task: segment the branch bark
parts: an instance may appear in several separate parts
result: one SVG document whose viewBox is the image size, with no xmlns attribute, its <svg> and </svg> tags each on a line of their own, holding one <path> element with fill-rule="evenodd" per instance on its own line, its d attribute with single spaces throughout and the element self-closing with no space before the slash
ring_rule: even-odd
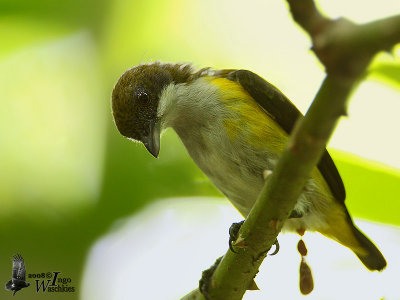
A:
<svg viewBox="0 0 400 300">
<path fill-rule="evenodd" d="M 293 209 L 312 170 L 317 164 L 340 117 L 346 114 L 346 106 L 351 92 L 365 71 L 372 58 L 377 52 L 390 50 L 395 44 L 400 42 L 400 16 L 396 16 L 361 25 L 357 25 L 345 19 L 332 20 L 322 15 L 317 9 L 312 0 L 287 0 L 294 19 L 311 37 L 313 45 L 312 49 L 326 68 L 327 75 L 305 117 L 298 121 L 292 133 L 287 146 L 273 172 L 269 177 L 254 206 L 240 230 L 236 245 L 242 248 L 237 254 L 228 250 L 212 277 L 209 292 L 210 299 L 233 300 L 241 299 L 255 276 L 266 254 L 265 250 L 270 249 L 286 220 Z M 188 300 L 205 299 L 197 289 L 181 299 Z"/>
</svg>

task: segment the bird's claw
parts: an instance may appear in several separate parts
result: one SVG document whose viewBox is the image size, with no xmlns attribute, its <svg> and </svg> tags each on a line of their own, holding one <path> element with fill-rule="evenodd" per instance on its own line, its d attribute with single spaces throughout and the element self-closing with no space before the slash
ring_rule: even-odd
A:
<svg viewBox="0 0 400 300">
<path fill-rule="evenodd" d="M 273 245 L 275 245 L 275 249 L 273 253 L 272 253 L 268 255 L 273 256 L 275 255 L 279 252 L 280 248 L 280 246 L 278 240 L 279 239 L 276 239 Z"/>
<path fill-rule="evenodd" d="M 235 223 L 232 223 L 232 224 L 229 229 L 229 248 L 232 252 L 237 253 L 234 249 L 233 247 L 233 243 L 237 240 L 239 231 L 244 222 L 244 219 L 243 221 Z"/>
<path fill-rule="evenodd" d="M 234 249 L 233 247 L 233 243 L 237 240 L 239 231 L 244 222 L 244 219 L 243 221 L 235 223 L 233 223 L 229 229 L 229 248 L 232 252 L 237 253 Z M 280 248 L 280 246 L 278 240 L 279 239 L 276 239 L 273 245 L 275 245 L 275 249 L 273 253 L 272 253 L 268 255 L 273 256 L 275 255 L 279 252 Z M 268 252 L 270 250 L 269 248 Z"/>
</svg>

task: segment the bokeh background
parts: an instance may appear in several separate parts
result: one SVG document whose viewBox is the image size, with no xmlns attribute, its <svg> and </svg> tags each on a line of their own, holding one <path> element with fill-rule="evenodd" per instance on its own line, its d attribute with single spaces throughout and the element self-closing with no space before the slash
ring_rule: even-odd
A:
<svg viewBox="0 0 400 300">
<path fill-rule="evenodd" d="M 306 111 L 324 76 L 323 70 L 309 49 L 309 38 L 293 23 L 285 1 L 251 0 L 190 1 L 184 0 L 149 0 L 145 1 L 111 0 L 62 1 L 0 0 L 0 11 L 0 285 L 11 279 L 11 255 L 21 253 L 25 259 L 28 273 L 62 271 L 61 277 L 71 277 L 76 293 L 37 294 L 32 286 L 16 294 L 21 299 L 53 298 L 58 299 L 176 299 L 195 287 L 201 271 L 226 250 L 226 230 L 230 223 L 241 219 L 191 161 L 174 132 L 167 130 L 162 139 L 160 157 L 156 161 L 144 148 L 121 137 L 114 126 L 110 105 L 112 87 L 123 71 L 137 64 L 155 61 L 192 62 L 195 67 L 242 68 L 253 70 L 280 88 L 302 111 Z M 347 204 L 353 216 L 366 220 L 362 228 L 388 253 L 400 253 L 400 203 L 400 144 L 399 140 L 400 82 L 400 48 L 396 47 L 392 54 L 382 53 L 374 61 L 365 80 L 354 93 L 349 109 L 349 117 L 342 120 L 329 146 L 347 189 Z M 344 15 L 357 22 L 364 22 L 400 12 L 400 2 L 392 0 L 370 1 L 321 1 L 317 4 L 332 17 Z M 329 251 L 343 251 L 332 242 L 311 236 L 309 242 L 325 250 L 315 254 L 314 265 L 323 265 Z M 343 262 L 322 267 L 329 271 L 322 276 L 330 283 L 341 278 L 350 282 L 343 272 L 328 277 Z M 292 240 L 293 276 L 296 280 L 299 259 L 295 251 L 296 238 L 284 234 L 283 242 Z M 373 298 L 400 299 L 400 292 L 383 293 L 383 287 Z M 328 292 L 332 287 L 321 283 L 314 295 L 318 299 L 332 299 L 319 293 Z M 363 274 L 369 274 L 350 253 L 347 261 Z M 399 261 L 384 280 L 400 276 Z M 12 293 L 0 290 L 0 299 L 11 299 Z M 362 284 L 364 275 L 346 272 Z M 269 284 L 276 287 L 279 275 L 268 278 Z M 166 274 L 162 261 L 172 262 Z M 286 288 L 299 293 L 295 282 Z M 348 294 L 345 290 L 336 297 L 344 300 Z M 185 287 L 176 283 L 188 278 Z M 381 280 L 374 275 L 371 283 Z M 387 224 L 382 227 L 372 223 Z"/>
</svg>

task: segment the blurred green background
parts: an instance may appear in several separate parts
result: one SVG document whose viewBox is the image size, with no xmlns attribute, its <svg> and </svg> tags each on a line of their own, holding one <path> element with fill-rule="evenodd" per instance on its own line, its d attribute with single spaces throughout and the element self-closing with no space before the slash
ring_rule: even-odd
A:
<svg viewBox="0 0 400 300">
<path fill-rule="evenodd" d="M 169 130 L 163 135 L 159 160 L 153 159 L 142 146 L 123 139 L 118 133 L 113 123 L 110 105 L 110 95 L 114 84 L 123 71 L 139 63 L 152 61 L 193 62 L 196 67 L 245 68 L 253 70 L 281 88 L 302 111 L 306 110 L 323 77 L 323 71 L 307 48 L 309 44 L 307 37 L 293 23 L 284 2 L 260 1 L 165 1 L 157 0 L 139 1 L 117 0 L 56 1 L 2 0 L 0 6 L 0 197 L 1 204 L 0 217 L 0 285 L 11 277 L 11 255 L 21 253 L 25 259 L 28 273 L 61 271 L 63 276 L 70 277 L 78 292 L 73 294 L 42 295 L 27 289 L 17 294 L 21 299 L 52 297 L 59 299 L 78 299 L 81 277 L 86 256 L 90 247 L 117 220 L 135 213 L 151 201 L 171 196 L 220 195 L 191 161 L 175 134 Z M 375 221 L 399 225 L 400 167 L 398 134 L 399 122 L 395 115 L 399 112 L 400 70 L 399 47 L 392 56 L 383 53 L 373 63 L 367 83 L 361 85 L 350 108 L 350 119 L 344 120 L 331 142 L 333 156 L 343 177 L 347 190 L 349 208 L 353 215 Z M 368 8 L 363 16 L 338 3 L 332 6 L 321 1 L 321 5 L 329 14 L 345 14 L 359 21 L 385 16 L 394 10 L 390 1 L 379 5 L 384 9 Z M 1 291 L 1 299 L 12 298 L 11 292 Z"/>
</svg>

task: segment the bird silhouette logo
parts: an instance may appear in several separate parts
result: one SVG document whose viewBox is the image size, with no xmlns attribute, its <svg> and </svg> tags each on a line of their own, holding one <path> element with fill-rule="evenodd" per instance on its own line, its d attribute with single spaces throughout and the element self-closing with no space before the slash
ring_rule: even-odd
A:
<svg viewBox="0 0 400 300">
<path fill-rule="evenodd" d="M 14 297 L 15 293 L 23 288 L 30 286 L 30 283 L 26 283 L 26 269 L 23 257 L 19 254 L 17 254 L 13 256 L 12 260 L 13 264 L 12 273 L 12 279 L 7 282 L 5 288 L 9 291 L 13 291 L 13 295 Z"/>
</svg>

